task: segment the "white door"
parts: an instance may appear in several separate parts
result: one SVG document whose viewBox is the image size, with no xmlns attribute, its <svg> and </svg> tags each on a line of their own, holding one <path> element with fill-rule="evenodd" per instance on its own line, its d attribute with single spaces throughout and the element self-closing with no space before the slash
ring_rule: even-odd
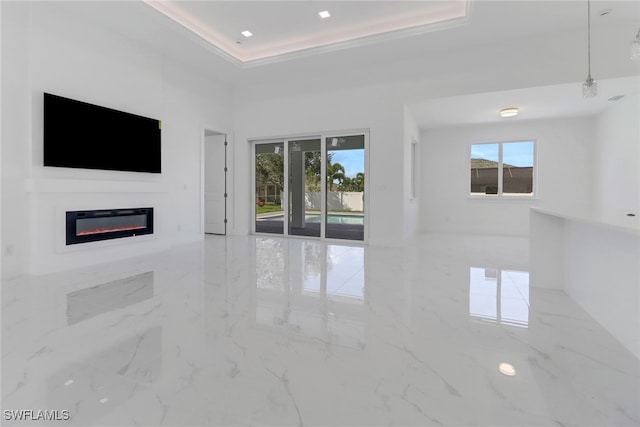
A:
<svg viewBox="0 0 640 427">
<path fill-rule="evenodd" d="M 225 208 L 225 140 L 226 138 L 224 134 L 216 134 L 208 135 L 208 130 L 205 134 L 205 181 L 204 185 L 205 217 L 204 225 L 205 233 L 219 234 L 226 235 L 225 222 L 226 215 Z"/>
</svg>

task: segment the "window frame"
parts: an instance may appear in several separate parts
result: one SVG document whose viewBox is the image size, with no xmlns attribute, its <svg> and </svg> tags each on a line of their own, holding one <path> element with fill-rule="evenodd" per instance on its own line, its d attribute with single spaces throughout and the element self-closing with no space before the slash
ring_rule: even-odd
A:
<svg viewBox="0 0 640 427">
<path fill-rule="evenodd" d="M 516 138 L 512 139 L 507 139 L 477 142 L 474 142 L 469 145 L 467 156 L 467 169 L 468 173 L 467 180 L 467 194 L 469 199 L 485 199 L 518 200 L 530 200 L 538 198 L 537 171 L 538 170 L 537 159 L 537 140 L 534 138 Z M 533 152 L 532 193 L 503 193 L 503 148 L 504 144 L 515 143 L 523 143 L 528 142 L 533 143 Z M 483 145 L 486 144 L 498 144 L 498 194 L 493 194 L 471 193 L 471 176 L 472 170 L 470 166 L 473 147 L 477 145 Z"/>
<path fill-rule="evenodd" d="M 418 142 L 413 138 L 411 143 L 410 160 L 410 170 L 411 168 L 410 184 L 411 198 L 414 199 L 418 198 L 418 179 L 417 175 L 418 153 Z"/>
</svg>

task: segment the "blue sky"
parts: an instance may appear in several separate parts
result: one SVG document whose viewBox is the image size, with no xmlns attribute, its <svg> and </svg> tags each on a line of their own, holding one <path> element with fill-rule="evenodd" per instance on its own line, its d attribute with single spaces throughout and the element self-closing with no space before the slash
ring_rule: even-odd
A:
<svg viewBox="0 0 640 427">
<path fill-rule="evenodd" d="M 524 167 L 529 166 L 533 166 L 534 148 L 534 143 L 531 141 L 524 141 L 526 142 L 507 143 L 503 144 L 503 162 L 510 165 Z M 474 158 L 481 158 L 498 162 L 498 144 L 472 144 L 471 157 Z"/>
<path fill-rule="evenodd" d="M 345 169 L 346 176 L 351 178 L 355 177 L 357 173 L 361 172 L 364 173 L 364 149 L 360 149 L 358 150 L 348 150 L 328 151 L 333 155 L 332 159 L 332 163 L 340 163 Z"/>
</svg>

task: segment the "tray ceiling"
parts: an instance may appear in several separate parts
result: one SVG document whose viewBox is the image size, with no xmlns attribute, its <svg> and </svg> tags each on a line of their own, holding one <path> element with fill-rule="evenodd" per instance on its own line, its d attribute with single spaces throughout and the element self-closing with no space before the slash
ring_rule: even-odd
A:
<svg viewBox="0 0 640 427">
<path fill-rule="evenodd" d="M 468 16 L 468 2 L 463 0 L 427 1 L 293 1 L 157 1 L 145 0 L 146 4 L 160 12 L 209 44 L 217 54 L 238 65 L 255 65 L 378 42 L 412 36 L 464 24 Z M 318 16 L 321 11 L 328 11 L 331 16 L 325 19 Z M 253 35 L 247 38 L 242 35 L 242 31 L 250 31 Z"/>
</svg>

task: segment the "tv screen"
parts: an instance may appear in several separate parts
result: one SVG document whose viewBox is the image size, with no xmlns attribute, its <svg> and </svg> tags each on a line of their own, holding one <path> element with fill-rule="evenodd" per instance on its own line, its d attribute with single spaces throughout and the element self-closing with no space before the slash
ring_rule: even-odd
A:
<svg viewBox="0 0 640 427">
<path fill-rule="evenodd" d="M 156 173 L 161 173 L 161 121 L 50 94 L 44 92 L 44 166 L 125 171 Z"/>
</svg>

